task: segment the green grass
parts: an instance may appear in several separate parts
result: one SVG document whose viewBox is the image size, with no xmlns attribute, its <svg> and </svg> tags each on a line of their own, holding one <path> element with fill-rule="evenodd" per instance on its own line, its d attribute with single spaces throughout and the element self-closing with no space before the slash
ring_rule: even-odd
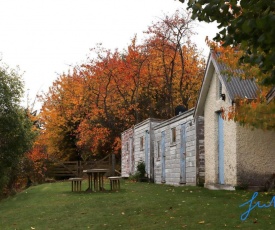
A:
<svg viewBox="0 0 275 230">
<path fill-rule="evenodd" d="M 239 191 L 213 191 L 198 187 L 177 187 L 144 183 L 134 183 L 126 181 L 122 183 L 122 189 L 118 192 L 106 192 L 88 193 L 84 192 L 74 193 L 70 191 L 71 187 L 69 182 L 46 184 L 32 187 L 14 196 L 0 202 L 0 229 L 6 230 L 13 229 L 170 229 L 265 229 L 275 229 L 275 212 L 274 207 L 263 209 L 256 208 L 252 210 L 248 220 L 241 222 L 240 215 L 247 210 L 248 206 L 240 208 L 239 205 L 251 199 L 253 192 Z M 265 203 L 269 202 L 274 195 L 270 193 L 261 193 L 256 200 Z M 86 180 L 82 187 L 87 188 Z"/>
</svg>

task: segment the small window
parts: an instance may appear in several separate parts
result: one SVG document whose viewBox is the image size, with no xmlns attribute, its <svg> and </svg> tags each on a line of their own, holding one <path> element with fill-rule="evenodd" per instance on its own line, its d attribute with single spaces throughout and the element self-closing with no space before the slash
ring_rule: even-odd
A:
<svg viewBox="0 0 275 230">
<path fill-rule="evenodd" d="M 157 160 L 161 159 L 160 158 L 160 141 L 157 141 Z"/>
<path fill-rule="evenodd" d="M 172 134 L 171 142 L 174 143 L 176 142 L 176 127 L 175 127 L 171 129 L 171 136 Z"/>
<path fill-rule="evenodd" d="M 129 149 L 129 142 L 126 142 L 126 150 L 128 153 Z"/>
<path fill-rule="evenodd" d="M 140 138 L 140 150 L 143 150 L 144 146 L 144 140 L 143 139 L 145 138 L 141 137 Z"/>
</svg>

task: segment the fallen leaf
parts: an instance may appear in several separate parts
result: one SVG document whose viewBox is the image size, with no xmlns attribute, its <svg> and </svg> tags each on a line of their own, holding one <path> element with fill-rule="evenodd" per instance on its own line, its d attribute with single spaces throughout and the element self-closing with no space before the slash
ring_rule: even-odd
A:
<svg viewBox="0 0 275 230">
<path fill-rule="evenodd" d="M 200 221 L 199 224 L 204 224 L 206 222 L 204 221 Z"/>
</svg>

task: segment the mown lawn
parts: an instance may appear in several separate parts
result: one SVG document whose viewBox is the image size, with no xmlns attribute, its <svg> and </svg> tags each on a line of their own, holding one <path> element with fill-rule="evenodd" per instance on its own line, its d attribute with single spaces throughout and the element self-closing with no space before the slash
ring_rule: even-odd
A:
<svg viewBox="0 0 275 230">
<path fill-rule="evenodd" d="M 239 205 L 251 199 L 253 192 L 239 191 L 212 191 L 199 187 L 177 187 L 144 183 L 135 183 L 128 181 L 123 181 L 121 191 L 117 192 L 104 191 L 106 192 L 88 193 L 85 192 L 75 193 L 70 192 L 71 187 L 69 182 L 63 182 L 34 186 L 14 196 L 0 202 L 0 229 L 90 229 L 209 229 L 275 229 L 275 213 L 274 206 L 267 208 L 256 208 L 252 210 L 246 221 L 240 221 L 240 215 L 248 209 L 248 206 L 240 208 Z M 256 201 L 261 201 L 261 204 L 270 202 L 274 194 L 270 193 L 261 193 L 256 199 Z M 84 182 L 83 187 L 87 188 L 87 182 Z"/>
</svg>

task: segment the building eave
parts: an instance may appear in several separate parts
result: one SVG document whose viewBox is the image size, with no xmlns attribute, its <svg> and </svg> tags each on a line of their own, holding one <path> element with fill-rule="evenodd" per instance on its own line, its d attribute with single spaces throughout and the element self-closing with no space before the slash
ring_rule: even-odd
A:
<svg viewBox="0 0 275 230">
<path fill-rule="evenodd" d="M 210 53 L 208 59 L 204 76 L 198 99 L 196 104 L 194 113 L 194 117 L 203 116 L 204 112 L 204 106 L 206 98 L 210 85 L 214 69 L 215 69 L 213 63 L 213 58 L 210 51 Z"/>
</svg>

